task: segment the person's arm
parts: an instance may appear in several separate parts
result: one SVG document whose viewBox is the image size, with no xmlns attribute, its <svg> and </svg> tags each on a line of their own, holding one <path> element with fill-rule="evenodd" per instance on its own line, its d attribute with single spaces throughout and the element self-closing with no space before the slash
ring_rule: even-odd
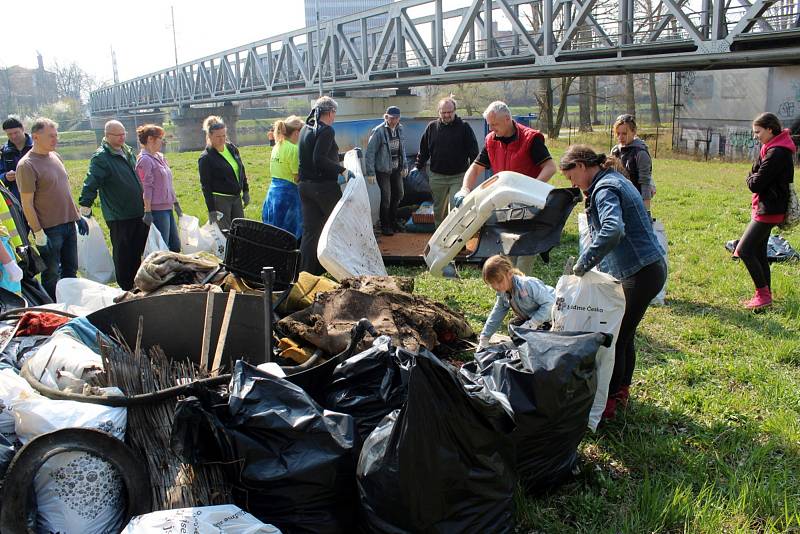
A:
<svg viewBox="0 0 800 534">
<path fill-rule="evenodd" d="M 548 158 L 541 166 L 541 172 L 537 178 L 539 181 L 548 182 L 555 174 L 557 169 L 554 160 Z"/>
<path fill-rule="evenodd" d="M 636 156 L 636 160 L 639 176 L 639 182 L 642 196 L 646 209 L 650 210 L 651 199 L 655 195 L 656 189 L 652 175 L 652 160 L 647 150 L 638 150 Z"/>
<path fill-rule="evenodd" d="M 8 171 L 6 168 L 5 163 L 5 159 L 3 156 L 1 148 L 0 150 L 0 180 L 2 180 L 7 186 L 9 181 L 9 180 L 6 179 L 6 175 Z"/>
<path fill-rule="evenodd" d="M 291 145 L 293 148 L 289 151 L 289 169 L 295 183 L 297 183 L 299 176 L 299 151 L 297 145 Z"/>
<path fill-rule="evenodd" d="M 335 134 L 332 128 L 328 127 L 326 128 L 318 129 L 316 141 L 313 152 L 313 162 L 315 167 L 320 174 L 342 174 L 347 170 L 339 164 L 338 159 L 332 160 L 328 155 L 333 147 L 335 139 Z"/>
<path fill-rule="evenodd" d="M 241 183 L 242 191 L 249 193 L 249 183 L 246 174 L 245 164 L 244 163 L 239 150 L 235 145 L 231 144 L 232 151 L 235 156 L 235 158 L 240 165 L 240 179 Z"/>
<path fill-rule="evenodd" d="M 542 135 L 538 134 L 534 138 L 530 148 L 530 155 L 533 162 L 541 168 L 540 175 L 534 178 L 547 183 L 556 172 L 556 166 L 549 151 L 546 146 Z"/>
<path fill-rule="evenodd" d="M 378 131 L 373 131 L 371 136 L 370 136 L 365 154 L 365 168 L 367 176 L 375 176 L 375 160 L 380 143 L 380 135 Z"/>
<path fill-rule="evenodd" d="M 598 212 L 600 229 L 593 237 L 592 242 L 581 255 L 576 263 L 583 268 L 584 272 L 589 270 L 598 264 L 613 248 L 617 246 L 625 234 L 621 203 L 616 193 L 608 188 L 602 188 L 593 194 L 593 201 Z"/>
<path fill-rule="evenodd" d="M 143 190 L 144 211 L 148 212 L 152 211 L 151 209 L 155 178 L 154 175 L 154 167 L 149 157 L 143 157 L 138 162 L 136 166 L 136 172 L 142 184 Z"/>
<path fill-rule="evenodd" d="M 431 122 L 426 128 L 421 138 L 418 153 L 415 162 L 415 166 L 419 169 L 424 169 L 430 157 L 429 146 L 429 140 L 430 132 L 433 126 Z"/>
<path fill-rule="evenodd" d="M 198 169 L 200 178 L 201 188 L 205 201 L 207 207 L 207 211 L 211 212 L 216 210 L 214 196 L 213 198 L 212 179 L 213 179 L 211 166 L 208 160 L 210 156 L 208 153 L 205 155 L 200 157 L 198 161 Z"/>
<path fill-rule="evenodd" d="M 97 196 L 99 190 L 107 174 L 107 170 L 100 157 L 95 156 L 90 159 L 89 167 L 78 202 L 81 207 L 86 208 L 91 208 Z"/>
<path fill-rule="evenodd" d="M 498 293 L 493 308 L 490 313 L 480 334 L 480 338 L 484 338 L 487 340 L 498 330 L 502 323 L 510 308 L 509 304 L 506 297 Z"/>
<path fill-rule="evenodd" d="M 527 292 L 531 299 L 538 304 L 538 308 L 529 318 L 540 324 L 546 321 L 550 320 L 553 305 L 555 301 L 555 294 L 554 289 L 548 286 L 538 279 L 527 277 L 523 280 L 527 288 Z"/>
<path fill-rule="evenodd" d="M 465 122 L 463 123 L 465 130 L 467 155 L 468 161 L 474 161 L 478 157 L 479 151 L 478 143 L 476 137 L 472 128 Z M 487 156 L 487 162 L 488 160 L 488 154 Z"/>
<path fill-rule="evenodd" d="M 29 228 L 34 234 L 43 229 L 42 228 L 34 207 L 34 192 L 21 192 L 21 200 L 24 214 L 28 223 Z"/>
<path fill-rule="evenodd" d="M 477 185 L 479 177 L 486 169 L 477 159 L 476 161 L 472 163 L 465 173 L 462 185 L 462 190 L 466 190 L 468 192 L 473 190 Z"/>
<path fill-rule="evenodd" d="M 776 180 L 779 176 L 782 167 L 775 157 L 777 148 L 774 148 L 767 151 L 767 152 L 758 165 L 754 165 L 753 169 L 747 178 L 747 185 L 751 192 L 756 193 L 760 193 L 768 189 Z"/>
</svg>

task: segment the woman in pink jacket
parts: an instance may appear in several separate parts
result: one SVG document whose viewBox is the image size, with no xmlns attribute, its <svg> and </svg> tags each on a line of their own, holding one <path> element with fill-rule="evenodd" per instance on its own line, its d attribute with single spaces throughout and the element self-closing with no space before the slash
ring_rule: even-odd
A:
<svg viewBox="0 0 800 534">
<path fill-rule="evenodd" d="M 180 239 L 175 219 L 172 210 L 180 217 L 182 213 L 174 190 L 172 173 L 161 151 L 165 132 L 162 127 L 152 124 L 145 124 L 136 129 L 139 141 L 143 147 L 138 157 L 136 172 L 142 183 L 145 212 L 143 220 L 147 225 L 154 224 L 171 251 L 180 253 L 181 247 Z"/>
</svg>

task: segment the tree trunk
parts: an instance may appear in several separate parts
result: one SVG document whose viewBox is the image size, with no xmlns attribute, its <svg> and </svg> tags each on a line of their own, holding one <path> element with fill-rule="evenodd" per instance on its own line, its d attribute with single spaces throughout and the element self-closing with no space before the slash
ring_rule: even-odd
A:
<svg viewBox="0 0 800 534">
<path fill-rule="evenodd" d="M 626 113 L 636 116 L 635 98 L 634 79 L 632 74 L 626 74 L 625 96 L 626 108 Z"/>
<path fill-rule="evenodd" d="M 661 123 L 660 113 L 659 110 L 657 92 L 656 81 L 656 77 L 655 73 L 649 73 L 649 86 L 651 109 L 651 120 L 653 124 L 658 125 Z"/>
<path fill-rule="evenodd" d="M 597 97 L 597 76 L 593 76 L 589 78 L 590 82 L 590 102 L 592 122 L 593 125 L 601 125 L 598 114 Z"/>
<path fill-rule="evenodd" d="M 567 110 L 567 104 L 570 87 L 576 77 L 563 77 L 561 81 L 560 101 L 555 123 L 552 128 L 553 134 L 548 137 L 554 138 L 558 138 L 565 114 Z"/>
<path fill-rule="evenodd" d="M 581 76 L 579 83 L 579 132 L 592 132 L 591 107 L 591 78 L 586 76 Z"/>
<path fill-rule="evenodd" d="M 547 133 L 548 137 L 553 137 L 553 131 L 552 127 L 553 123 L 553 93 L 551 80 L 548 78 L 544 78 L 540 80 L 540 97 L 538 98 L 540 106 L 540 121 L 541 129 Z M 558 137 L 557 132 L 554 137 Z"/>
</svg>

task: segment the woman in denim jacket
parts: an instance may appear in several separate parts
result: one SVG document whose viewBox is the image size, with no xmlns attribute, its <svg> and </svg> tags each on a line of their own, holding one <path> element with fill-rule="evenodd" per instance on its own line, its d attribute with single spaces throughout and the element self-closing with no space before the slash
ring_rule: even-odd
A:
<svg viewBox="0 0 800 534">
<path fill-rule="evenodd" d="M 479 337 L 479 350 L 487 347 L 491 336 L 497 331 L 509 310 L 513 310 L 518 324 L 524 323 L 533 328 L 539 328 L 544 323 L 550 320 L 552 307 L 555 300 L 555 290 L 536 278 L 526 276 L 512 265 L 511 261 L 506 257 L 495 255 L 486 260 L 482 273 L 484 281 L 497 292 L 496 301 Z"/>
<path fill-rule="evenodd" d="M 652 223 L 639 192 L 630 181 L 612 168 L 615 161 L 595 152 L 587 145 L 573 145 L 567 149 L 560 163 L 561 170 L 574 186 L 579 188 L 586 194 L 586 212 L 592 239 L 591 243 L 581 255 L 573 268 L 574 275 L 580 276 L 594 267 L 613 276 L 621 281 L 626 300 L 626 306 L 615 348 L 615 364 L 609 387 L 609 397 L 603 417 L 614 418 L 617 402 L 626 407 L 635 363 L 634 337 L 636 329 L 643 317 L 651 300 L 658 294 L 666 280 L 665 252 L 659 244 L 652 228 Z"/>
</svg>

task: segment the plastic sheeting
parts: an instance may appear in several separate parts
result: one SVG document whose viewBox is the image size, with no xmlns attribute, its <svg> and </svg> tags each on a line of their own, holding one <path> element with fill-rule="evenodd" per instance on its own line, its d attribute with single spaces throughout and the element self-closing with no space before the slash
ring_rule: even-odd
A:
<svg viewBox="0 0 800 534">
<path fill-rule="evenodd" d="M 175 509 L 158 511 L 132 518 L 121 534 L 149 534 L 178 533 L 197 534 L 280 534 L 280 530 L 273 526 L 262 523 L 252 515 L 234 505 L 211 506 Z"/>
<path fill-rule="evenodd" d="M 56 288 L 56 298 L 57 302 L 70 306 L 78 306 L 82 311 L 81 315 L 85 315 L 114 304 L 114 299 L 124 293 L 121 289 L 112 287 L 83 278 L 65 278 L 58 281 Z"/>
<path fill-rule="evenodd" d="M 359 461 L 357 474 L 362 508 L 363 530 L 369 532 L 469 532 L 492 533 L 514 531 L 513 495 L 516 484 L 513 447 L 508 434 L 514 426 L 499 402 L 484 389 L 460 377 L 454 369 L 426 351 L 415 357 L 410 369 L 408 401 L 403 408 L 388 415 L 372 433 L 364 444 Z"/>
<path fill-rule="evenodd" d="M 366 182 L 361 172 L 356 152 L 351 150 L 345 157 L 345 166 L 356 174 L 347 184 L 340 200 L 334 208 L 323 229 L 318 243 L 317 254 L 321 265 L 338 281 L 354 276 L 365 275 L 387 276 L 387 272 L 374 233 L 371 220 L 363 215 L 370 212 L 370 203 Z"/>
<path fill-rule="evenodd" d="M 353 419 L 348 415 L 323 410 L 304 390 L 288 381 L 262 372 L 247 363 L 237 360 L 232 377 L 227 405 L 219 403 L 220 399 L 200 400 L 190 397 L 178 403 L 172 438 L 172 449 L 188 463 L 224 462 L 229 468 L 235 501 L 261 520 L 291 533 L 328 533 L 351 532 L 356 500 L 354 473 L 356 436 Z"/>
<path fill-rule="evenodd" d="M 77 235 L 78 271 L 82 277 L 103 284 L 109 283 L 115 280 L 115 272 L 112 257 L 105 240 L 102 230 L 94 217 L 84 218 L 88 227 L 88 235 Z"/>
<path fill-rule="evenodd" d="M 577 462 L 577 448 L 585 432 L 596 389 L 595 357 L 602 344 L 611 342 L 603 333 L 548 332 L 516 327 L 512 333 L 523 343 L 494 346 L 475 354 L 476 361 L 465 365 L 460 372 L 470 379 L 486 386 L 514 420 L 516 428 L 512 435 L 516 451 L 516 467 L 523 487 L 530 493 L 538 493 L 551 488 L 568 478 Z"/>
</svg>

